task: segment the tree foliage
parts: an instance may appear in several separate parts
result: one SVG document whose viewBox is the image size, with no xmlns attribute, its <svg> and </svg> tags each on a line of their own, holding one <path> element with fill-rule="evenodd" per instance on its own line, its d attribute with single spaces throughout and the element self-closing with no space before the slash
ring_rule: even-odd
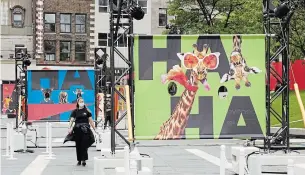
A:
<svg viewBox="0 0 305 175">
<path fill-rule="evenodd" d="M 197 0 L 173 0 L 169 3 L 169 7 L 168 11 L 169 15 L 175 16 L 175 19 L 170 22 L 174 25 L 180 27 L 184 34 L 257 34 L 264 34 L 263 19 L 263 5 L 261 0 Z M 290 49 L 291 49 L 293 58 L 303 58 L 305 55 L 305 7 L 299 7 L 296 11 L 291 21 Z M 277 43 L 273 46 L 276 47 Z"/>
<path fill-rule="evenodd" d="M 290 50 L 295 58 L 305 58 L 305 3 L 304 1 L 304 6 L 299 6 L 296 11 L 290 23 L 290 32 L 291 30 L 290 37 Z"/>
</svg>

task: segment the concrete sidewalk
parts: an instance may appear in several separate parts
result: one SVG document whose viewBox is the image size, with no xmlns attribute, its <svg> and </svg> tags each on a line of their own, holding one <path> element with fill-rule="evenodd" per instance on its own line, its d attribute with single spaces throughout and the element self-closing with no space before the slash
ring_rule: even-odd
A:
<svg viewBox="0 0 305 175">
<path fill-rule="evenodd" d="M 209 153 L 214 153 L 216 156 L 220 150 L 218 146 L 197 146 L 195 147 L 180 145 L 161 147 L 156 146 L 150 147 L 147 145 L 141 145 L 144 147 L 139 147 L 140 153 L 149 155 L 149 156 L 154 158 L 154 175 L 208 175 L 219 174 L 219 167 L 197 156 L 186 151 L 185 149 L 194 148 L 205 150 L 209 150 Z M 56 156 L 56 160 L 46 161 L 43 160 L 39 162 L 33 160 L 40 158 L 45 149 L 34 149 L 35 153 L 29 154 L 16 153 L 17 160 L 7 160 L 2 155 L 1 159 L 2 163 L 2 169 L 1 171 L 3 175 L 31 175 L 29 174 L 21 174 L 34 166 L 37 167 L 45 167 L 39 175 L 52 175 L 56 174 L 61 175 L 94 175 L 93 161 L 93 157 L 100 156 L 100 152 L 96 151 L 93 147 L 89 149 L 89 159 L 86 167 L 80 167 L 76 166 L 76 161 L 75 148 L 54 148 L 53 151 Z M 107 169 L 106 171 L 107 175 L 114 175 L 114 169 Z M 232 174 L 233 172 L 227 171 L 228 175 Z M 229 152 L 228 153 L 227 157 L 230 157 Z"/>
<path fill-rule="evenodd" d="M 243 140 L 234 139 L 230 140 L 221 139 L 220 140 L 207 139 L 203 140 L 175 140 L 159 141 L 155 140 L 147 141 L 141 140 L 137 143 L 140 153 L 149 155 L 154 158 L 154 175 L 208 175 L 219 174 L 219 167 L 209 161 L 210 157 L 202 158 L 185 150 L 188 149 L 197 149 L 213 156 L 218 160 L 220 153 L 220 145 L 225 145 L 227 150 L 226 155 L 229 160 L 231 159 L 230 150 L 230 146 L 239 146 L 244 144 Z M 53 150 L 56 156 L 55 160 L 46 161 L 42 155 L 45 150 L 44 148 L 28 148 L 36 151 L 32 154 L 28 153 L 26 154 L 18 153 L 14 154 L 17 160 L 7 160 L 6 157 L 1 156 L 1 174 L 6 175 L 33 175 L 31 174 L 21 174 L 33 167 L 45 167 L 38 175 L 52 175 L 56 174 L 61 175 L 94 175 L 93 162 L 93 157 L 100 156 L 100 152 L 93 147 L 89 148 L 89 159 L 86 167 L 79 167 L 75 166 L 76 162 L 75 147 L 63 147 L 66 146 L 74 146 L 74 142 L 63 145 L 62 142 L 67 133 L 67 123 L 53 123 Z M 38 139 L 36 145 L 45 146 L 45 123 L 34 123 L 40 127 L 37 135 Z M 4 154 L 6 142 L 6 129 L 1 129 L 1 154 Z M 122 139 L 117 139 L 118 148 L 122 148 L 126 145 Z M 114 175 L 114 169 L 107 169 L 107 175 Z M 123 135 L 127 137 L 127 131 L 122 131 Z M 230 171 L 226 171 L 227 175 L 234 174 Z M 14 119 L 8 119 L 7 122 L 14 121 Z M 275 167 L 266 167 L 271 169 Z M 304 140 L 296 140 L 299 142 Z M 305 153 L 304 151 L 300 151 L 301 153 Z"/>
</svg>

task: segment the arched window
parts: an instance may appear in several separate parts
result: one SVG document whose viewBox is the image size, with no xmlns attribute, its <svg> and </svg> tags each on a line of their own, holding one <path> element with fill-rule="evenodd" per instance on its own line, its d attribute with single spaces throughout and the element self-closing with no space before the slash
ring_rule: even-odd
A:
<svg viewBox="0 0 305 175">
<path fill-rule="evenodd" d="M 12 27 L 17 28 L 22 28 L 24 27 L 25 13 L 25 9 L 22 7 L 18 5 L 17 5 L 12 8 L 11 9 L 11 19 Z"/>
</svg>

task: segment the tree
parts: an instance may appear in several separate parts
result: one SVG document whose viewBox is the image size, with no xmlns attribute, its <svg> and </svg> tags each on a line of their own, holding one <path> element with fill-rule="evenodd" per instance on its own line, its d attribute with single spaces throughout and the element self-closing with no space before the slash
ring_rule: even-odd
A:
<svg viewBox="0 0 305 175">
<path fill-rule="evenodd" d="M 300 59 L 305 58 L 305 3 L 303 7 L 301 6 L 297 8 L 295 13 L 290 23 L 290 32 L 291 30 L 290 37 L 290 51 L 292 52 L 293 58 L 298 59 Z"/>
<path fill-rule="evenodd" d="M 193 0 L 174 0 L 169 3 L 169 10 L 168 8 L 169 15 L 172 15 L 176 17 L 171 23 L 176 26 L 181 28 L 184 34 L 237 34 L 264 34 L 263 25 L 263 5 L 261 1 L 253 0 L 255 1 L 245 0 L 197 0 L 197 2 Z M 296 11 L 291 22 L 290 48 L 292 52 L 292 57 L 297 59 L 305 57 L 305 51 L 305 12 L 304 8 L 299 7 Z M 273 43 L 274 47 L 280 43 Z"/>
<path fill-rule="evenodd" d="M 261 3 L 256 1 L 242 0 L 198 0 L 198 4 L 195 0 L 175 0 L 170 2 L 169 9 L 169 14 L 176 16 L 176 19 L 172 21 L 175 25 L 182 27 L 180 28 L 187 33 L 197 34 L 202 33 L 219 33 L 223 34 L 236 33 L 263 33 L 262 22 L 262 7 Z M 244 25 L 247 23 L 249 25 Z"/>
</svg>

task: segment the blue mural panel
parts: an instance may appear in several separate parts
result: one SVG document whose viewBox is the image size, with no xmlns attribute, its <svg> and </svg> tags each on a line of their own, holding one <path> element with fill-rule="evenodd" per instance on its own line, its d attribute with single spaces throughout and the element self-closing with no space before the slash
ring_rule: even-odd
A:
<svg viewBox="0 0 305 175">
<path fill-rule="evenodd" d="M 94 70 L 28 70 L 27 73 L 28 116 L 28 120 L 53 120 L 68 121 L 72 110 L 76 108 L 76 101 L 79 96 L 83 98 L 88 109 L 92 112 L 93 118 L 95 118 L 95 89 L 94 74 Z"/>
</svg>

